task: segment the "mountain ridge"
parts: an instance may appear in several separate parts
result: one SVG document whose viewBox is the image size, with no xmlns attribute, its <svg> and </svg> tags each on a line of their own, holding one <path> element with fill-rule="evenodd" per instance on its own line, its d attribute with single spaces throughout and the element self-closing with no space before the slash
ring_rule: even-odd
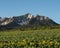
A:
<svg viewBox="0 0 60 48">
<path fill-rule="evenodd" d="M 1 18 L 0 16 L 0 27 L 4 27 L 11 28 L 18 26 L 28 26 L 26 25 L 31 26 L 37 25 L 40 26 L 52 26 L 57 25 L 59 24 L 55 22 L 51 19 L 49 17 L 38 15 L 35 16 L 30 14 L 31 13 L 27 13 L 27 14 L 19 16 L 15 16 L 8 18 Z"/>
</svg>

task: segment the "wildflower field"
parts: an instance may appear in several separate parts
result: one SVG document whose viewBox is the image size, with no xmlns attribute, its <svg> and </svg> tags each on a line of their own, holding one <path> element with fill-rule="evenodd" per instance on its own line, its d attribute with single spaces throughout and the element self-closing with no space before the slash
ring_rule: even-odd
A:
<svg viewBox="0 0 60 48">
<path fill-rule="evenodd" d="M 60 29 L 44 29 L 46 30 L 40 29 L 42 30 L 34 30 L 24 31 L 16 30 L 12 30 L 0 31 L 0 48 L 60 48 Z"/>
</svg>

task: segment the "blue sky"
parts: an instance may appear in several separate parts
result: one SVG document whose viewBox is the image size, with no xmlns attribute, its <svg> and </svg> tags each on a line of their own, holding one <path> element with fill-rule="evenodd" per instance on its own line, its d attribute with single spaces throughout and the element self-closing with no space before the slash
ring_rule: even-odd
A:
<svg viewBox="0 0 60 48">
<path fill-rule="evenodd" d="M 4 17 L 17 16 L 28 13 L 30 13 L 34 15 L 38 14 L 47 16 L 55 21 L 55 22 L 60 23 L 60 0 L 0 0 L 0 17 Z"/>
</svg>

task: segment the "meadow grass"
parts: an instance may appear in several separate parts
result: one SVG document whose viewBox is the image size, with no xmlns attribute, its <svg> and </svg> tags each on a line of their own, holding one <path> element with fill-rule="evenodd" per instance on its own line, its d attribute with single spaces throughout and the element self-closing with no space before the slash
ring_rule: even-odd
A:
<svg viewBox="0 0 60 48">
<path fill-rule="evenodd" d="M 6 47 L 7 48 L 10 46 L 11 47 L 12 46 L 14 48 L 19 48 L 17 47 L 21 48 L 20 47 L 24 48 L 24 47 L 28 48 L 30 45 L 30 48 L 34 47 L 34 48 L 38 46 L 40 48 L 40 47 L 43 48 L 47 48 L 45 47 L 51 48 L 51 47 L 55 48 L 59 48 L 60 46 L 60 29 L 42 29 L 38 30 L 34 30 L 24 31 L 16 30 L 12 30 L 0 31 L 0 48 L 4 47 L 2 48 Z M 54 45 L 55 45 L 55 46 L 54 47 Z M 57 45 L 58 45 L 58 46 L 57 47 Z"/>
<path fill-rule="evenodd" d="M 34 30 L 24 31 L 16 30 L 12 30 L 0 31 L 0 41 L 4 41 L 7 40 L 5 41 L 9 40 L 7 41 L 11 40 L 15 40 L 19 41 L 25 38 L 30 40 L 31 39 L 41 40 L 45 39 L 48 40 L 46 39 L 51 39 L 52 41 L 52 39 L 56 40 L 60 40 L 60 29 L 44 29 L 46 30 L 40 29 L 42 30 Z"/>
</svg>

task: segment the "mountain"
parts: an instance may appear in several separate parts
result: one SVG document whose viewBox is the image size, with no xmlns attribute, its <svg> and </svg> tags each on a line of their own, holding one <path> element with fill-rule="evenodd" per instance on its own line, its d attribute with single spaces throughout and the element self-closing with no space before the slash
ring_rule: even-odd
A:
<svg viewBox="0 0 60 48">
<path fill-rule="evenodd" d="M 15 16 L 7 18 L 1 18 L 0 16 L 0 28 L 13 28 L 23 26 L 36 26 L 34 25 L 43 26 L 51 26 L 58 25 L 58 24 L 48 17 L 44 16 L 38 15 L 35 16 L 30 14 L 31 13 L 27 13 L 27 14 L 19 16 Z"/>
</svg>

